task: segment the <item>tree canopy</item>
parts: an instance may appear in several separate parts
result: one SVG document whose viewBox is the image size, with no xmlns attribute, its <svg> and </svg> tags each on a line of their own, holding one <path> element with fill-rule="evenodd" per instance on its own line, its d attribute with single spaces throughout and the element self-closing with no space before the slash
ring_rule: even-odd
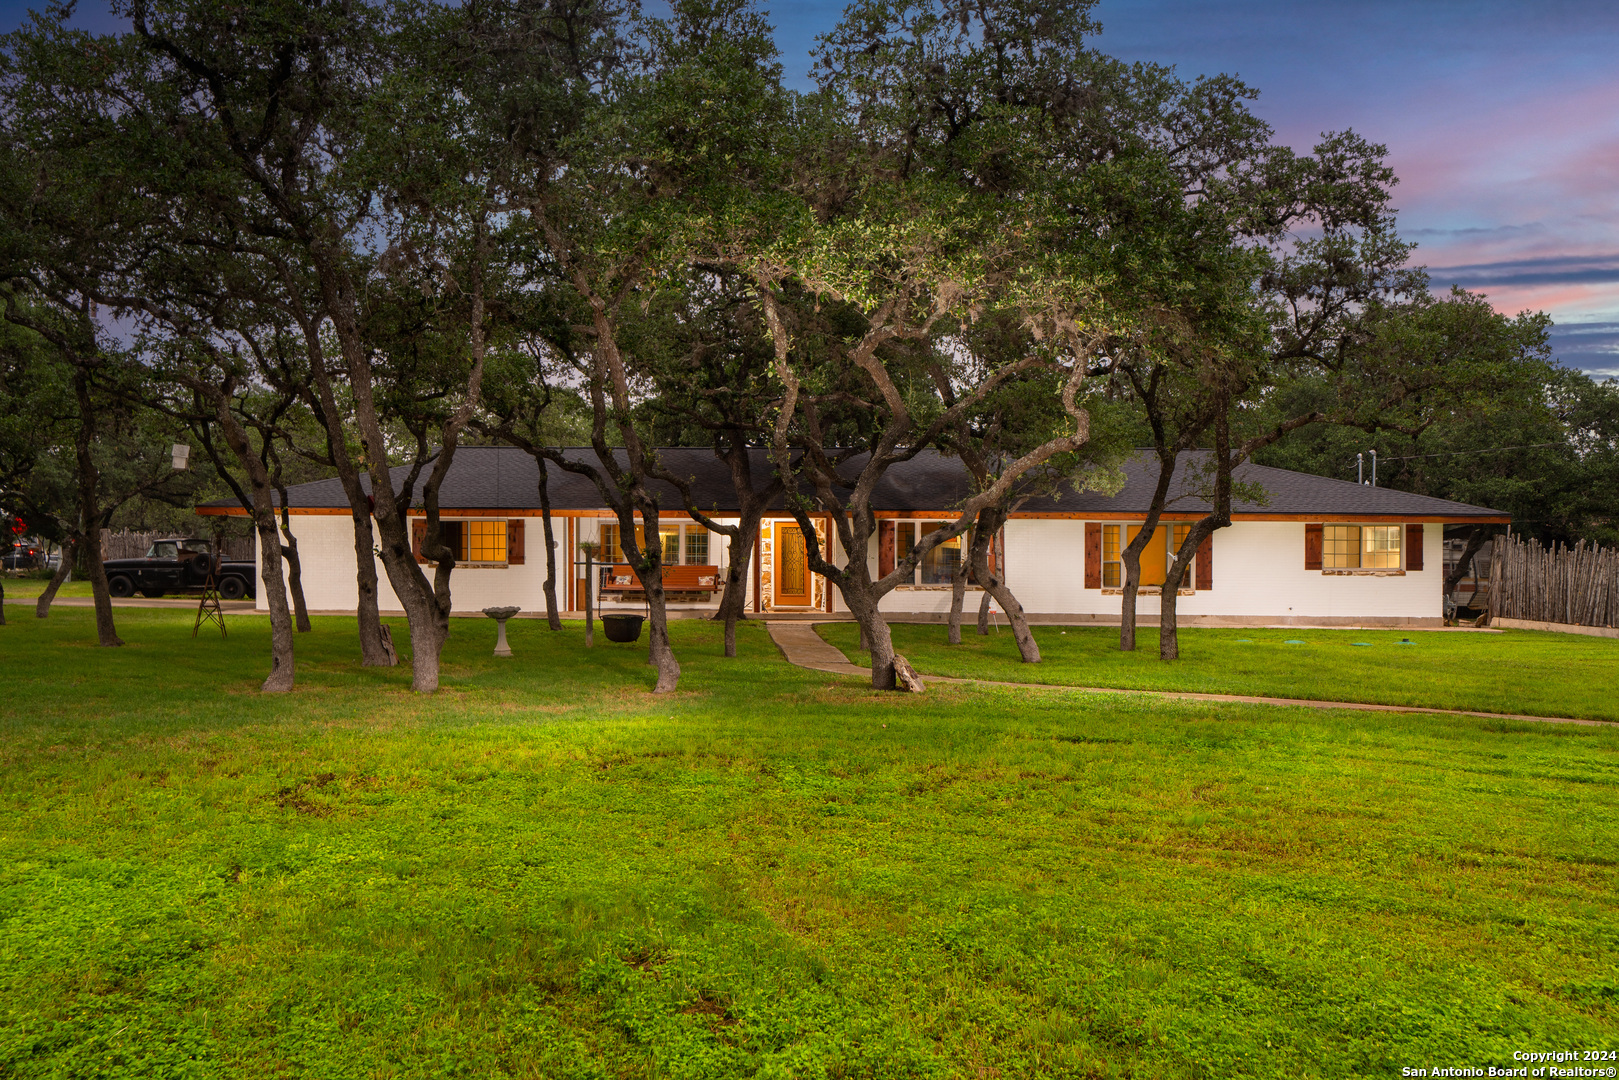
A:
<svg viewBox="0 0 1619 1080">
<path fill-rule="evenodd" d="M 1555 366 L 1541 315 L 1499 316 L 1476 294 L 1433 296 L 1396 224 L 1385 148 L 1355 132 L 1327 132 L 1307 152 L 1282 144 L 1250 108 L 1256 90 L 1228 75 L 1186 80 L 1164 66 L 1124 63 L 1095 49 L 1091 3 L 857 0 L 817 46 L 814 90 L 789 89 L 765 10 L 750 0 L 675 0 L 661 15 L 615 0 L 370 0 L 222 6 L 190 0 L 129 0 L 110 35 L 72 29 L 67 7 L 36 14 L 0 46 L 0 508 L 81 542 L 101 601 L 97 523 L 134 508 L 229 494 L 251 512 L 272 597 L 298 578 L 297 535 L 276 494 L 294 480 L 335 473 L 351 508 L 363 662 L 397 661 L 377 611 L 377 557 L 410 619 L 414 686 L 435 688 L 457 558 L 439 521 L 439 487 L 466 440 L 500 440 L 592 481 L 620 522 L 624 553 L 649 598 L 659 691 L 680 678 L 665 629 L 659 513 L 687 513 L 727 538 L 732 572 L 721 608 L 733 643 L 746 563 L 770 500 L 782 498 L 805 530 L 811 568 L 840 590 L 871 646 L 877 686 L 896 678 L 879 600 L 940 544 L 962 544 L 958 586 L 971 574 L 1009 613 L 1026 661 L 1039 652 L 992 559 L 992 537 L 1016 508 L 1065 484 L 1108 488 L 1133 447 L 1153 446 L 1165 488 L 1182 450 L 1212 446 L 1209 517 L 1189 531 L 1190 546 L 1228 523 L 1234 469 L 1248 459 L 1344 477 L 1357 451 L 1379 449 L 1380 483 L 1503 509 L 1543 539 L 1616 539 L 1619 388 Z M 927 451 L 958 458 L 972 483 L 955 516 L 874 573 L 864 554 L 880 532 L 870 498 L 886 470 Z M 716 522 L 657 453 L 667 444 L 707 446 L 730 467 L 742 518 Z M 273 599 L 272 690 L 293 685 L 293 614 Z M 169 440 L 198 442 L 205 474 L 177 478 L 157 466 Z M 117 642 L 105 602 L 102 642 Z"/>
</svg>

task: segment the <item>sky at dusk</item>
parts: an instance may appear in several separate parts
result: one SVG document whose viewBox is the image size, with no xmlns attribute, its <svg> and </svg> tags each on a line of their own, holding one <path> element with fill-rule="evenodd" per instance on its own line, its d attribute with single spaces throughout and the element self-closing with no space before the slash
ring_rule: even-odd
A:
<svg viewBox="0 0 1619 1080">
<path fill-rule="evenodd" d="M 1619 376 L 1619 1 L 1605 0 L 1101 0 L 1095 12 L 1104 30 L 1091 44 L 1124 59 L 1173 64 L 1184 77 L 1225 72 L 1238 75 L 1261 92 L 1254 108 L 1288 144 L 1307 150 L 1321 132 L 1351 128 L 1389 148 L 1391 163 L 1402 180 L 1395 192 L 1401 233 L 1419 244 L 1414 260 L 1429 267 L 1436 288 L 1454 284 L 1485 293 L 1501 311 L 1545 310 L 1557 320 L 1552 344 L 1562 362 L 1597 374 Z M 790 80 L 805 87 L 814 38 L 834 26 L 844 6 L 837 0 L 768 0 Z M 14 28 L 32 4 L 0 0 L 0 28 Z M 83 3 L 80 20 L 98 29 L 111 27 L 101 4 Z"/>
</svg>

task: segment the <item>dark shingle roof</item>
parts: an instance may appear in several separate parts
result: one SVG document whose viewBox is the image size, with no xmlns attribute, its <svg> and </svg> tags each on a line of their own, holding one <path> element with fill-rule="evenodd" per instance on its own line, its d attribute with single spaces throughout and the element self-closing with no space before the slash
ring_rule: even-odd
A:
<svg viewBox="0 0 1619 1080">
<path fill-rule="evenodd" d="M 1266 505 L 1236 502 L 1232 512 L 1247 515 L 1335 515 L 1431 518 L 1460 521 L 1507 517 L 1503 512 L 1385 488 L 1379 488 L 1249 463 L 1236 470 L 1237 480 L 1260 485 L 1269 495 Z M 439 494 L 441 508 L 463 510 L 538 510 L 538 466 L 527 453 L 512 447 L 468 446 L 459 448 Z M 957 460 L 929 451 L 889 469 L 874 491 L 873 506 L 878 511 L 942 511 L 951 509 L 970 493 L 966 474 Z M 1095 491 L 1078 492 L 1065 483 L 1056 495 L 1035 496 L 1022 505 L 1023 512 L 1080 515 L 1145 514 L 1156 482 L 1158 461 L 1149 453 L 1139 453 L 1123 463 L 1125 486 L 1114 496 Z M 691 478 L 699 507 L 718 512 L 735 511 L 735 499 L 728 467 L 707 448 L 665 448 L 658 452 L 669 470 Z M 556 510 L 596 510 L 605 505 L 592 481 L 552 465 L 548 470 L 551 505 Z M 348 503 L 336 478 L 289 487 L 289 502 L 294 509 L 348 509 Z M 1207 502 L 1184 494 L 1189 470 L 1200 454 L 1182 455 L 1167 510 L 1172 513 L 1207 512 Z M 767 452 L 756 449 L 753 461 L 754 482 L 762 486 L 773 473 Z M 680 497 L 671 485 L 659 484 L 662 507 L 681 510 Z M 570 448 L 568 457 L 595 464 L 594 451 Z M 396 485 L 401 484 L 409 470 L 399 466 L 391 471 Z M 229 499 L 208 506 L 234 506 Z M 852 476 L 859 463 L 852 463 L 846 473 Z"/>
</svg>

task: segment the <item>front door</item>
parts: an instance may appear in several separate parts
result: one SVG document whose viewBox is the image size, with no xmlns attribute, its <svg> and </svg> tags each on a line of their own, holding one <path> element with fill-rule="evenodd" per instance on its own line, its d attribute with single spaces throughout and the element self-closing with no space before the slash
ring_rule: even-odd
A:
<svg viewBox="0 0 1619 1080">
<path fill-rule="evenodd" d="M 778 523 L 775 527 L 775 555 L 774 586 L 776 606 L 807 606 L 811 603 L 805 538 L 799 524 Z"/>
</svg>

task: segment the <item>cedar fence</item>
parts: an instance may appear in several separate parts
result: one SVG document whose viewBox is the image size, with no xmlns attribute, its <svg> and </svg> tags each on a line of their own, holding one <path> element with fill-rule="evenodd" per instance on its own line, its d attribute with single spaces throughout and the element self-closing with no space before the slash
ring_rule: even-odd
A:
<svg viewBox="0 0 1619 1080">
<path fill-rule="evenodd" d="M 111 530 L 102 529 L 102 547 L 104 560 L 143 557 L 155 540 L 175 536 L 173 532 L 141 532 L 124 530 L 115 532 Z M 222 554 L 227 561 L 253 562 L 255 555 L 255 536 L 228 536 L 224 538 Z"/>
<path fill-rule="evenodd" d="M 1588 546 L 1583 540 L 1571 548 L 1559 544 L 1550 549 L 1512 537 L 1496 537 L 1491 560 L 1490 617 L 1601 627 L 1619 627 L 1619 550 Z"/>
</svg>

